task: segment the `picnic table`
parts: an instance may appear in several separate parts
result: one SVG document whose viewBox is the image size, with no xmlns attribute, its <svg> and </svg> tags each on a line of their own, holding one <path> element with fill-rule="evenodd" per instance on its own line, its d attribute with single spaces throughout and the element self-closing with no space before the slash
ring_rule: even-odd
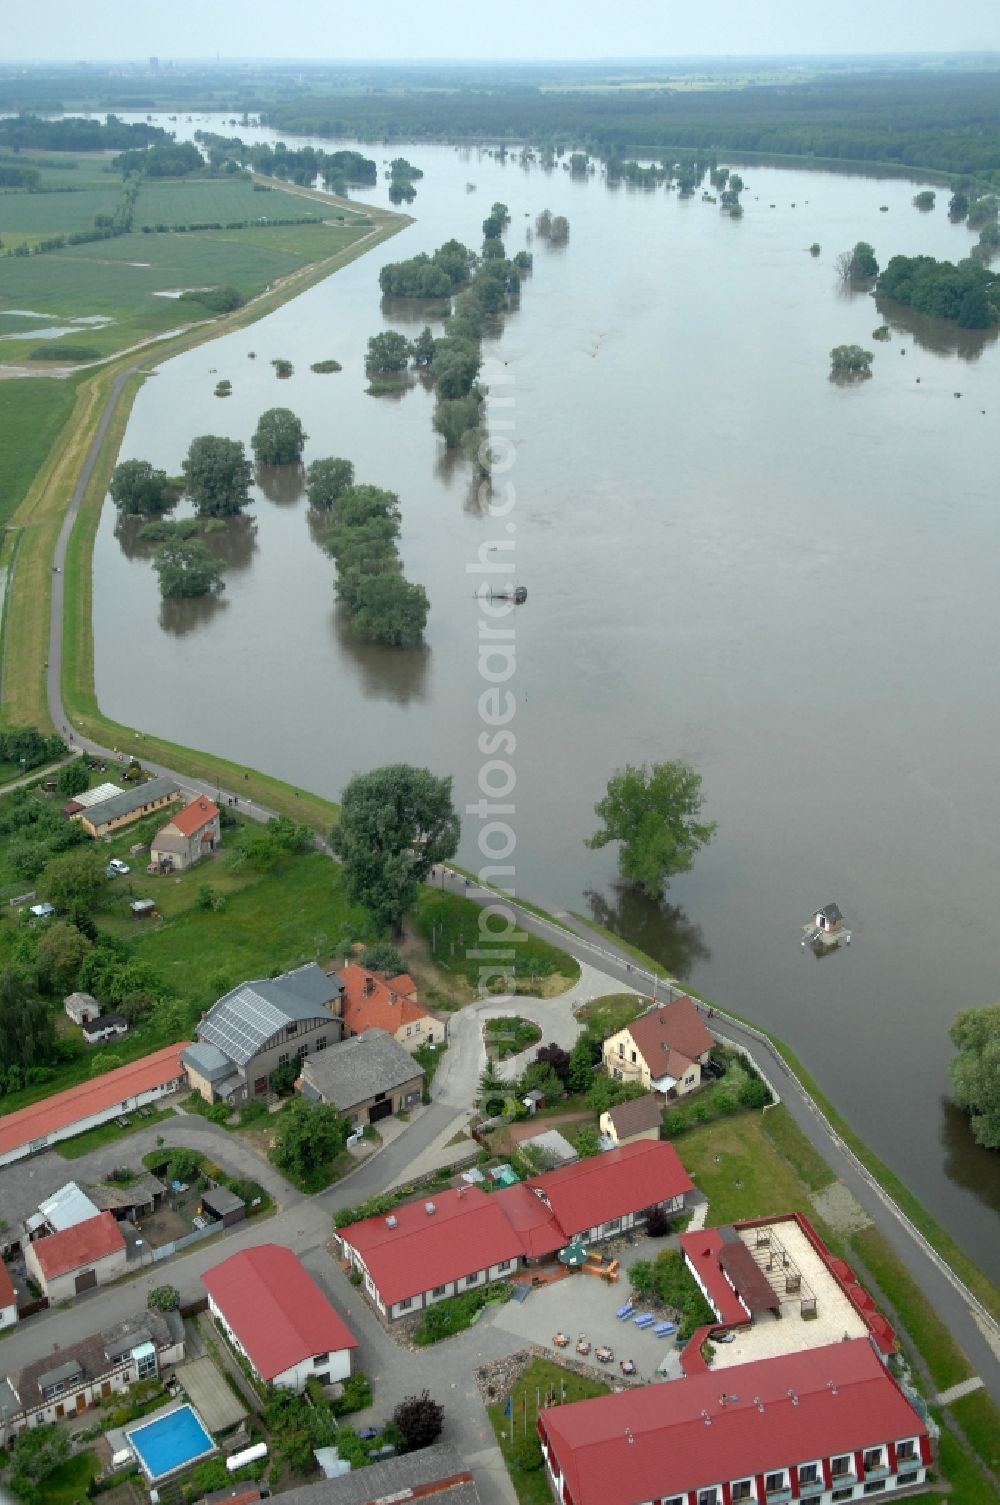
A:
<svg viewBox="0 0 1000 1505">
<path fill-rule="evenodd" d="M 552 1341 L 555 1346 L 559 1348 L 564 1348 L 569 1345 L 570 1340 L 568 1336 L 561 1331 L 553 1335 Z"/>
<path fill-rule="evenodd" d="M 636 1372 L 635 1362 L 629 1359 L 620 1361 L 620 1369 L 622 1374 L 628 1376 L 633 1376 Z"/>
<path fill-rule="evenodd" d="M 595 1350 L 595 1358 L 602 1363 L 608 1363 L 613 1361 L 614 1357 L 613 1351 L 610 1347 L 604 1346 L 598 1346 Z"/>
<path fill-rule="evenodd" d="M 590 1354 L 591 1350 L 591 1344 L 585 1335 L 581 1334 L 576 1345 L 576 1352 L 581 1355 L 586 1356 Z"/>
</svg>

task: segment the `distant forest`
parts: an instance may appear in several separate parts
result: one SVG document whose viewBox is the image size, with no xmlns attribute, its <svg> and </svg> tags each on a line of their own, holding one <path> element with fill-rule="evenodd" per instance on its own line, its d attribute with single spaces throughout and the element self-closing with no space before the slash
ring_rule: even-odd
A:
<svg viewBox="0 0 1000 1505">
<path fill-rule="evenodd" d="M 751 71 L 732 65 L 731 82 L 717 64 L 630 67 L 441 65 L 425 67 L 257 64 L 250 75 L 224 67 L 137 69 L 132 77 L 73 68 L 0 71 L 0 111 L 67 109 L 224 112 L 235 126 L 257 116 L 279 130 L 367 141 L 523 142 L 556 150 L 580 148 L 603 158 L 647 153 L 660 159 L 680 150 L 878 163 L 1000 182 L 1000 74 L 970 63 L 919 68 L 886 60 L 843 66 L 757 61 Z M 118 150 L 141 142 L 111 142 Z"/>
<path fill-rule="evenodd" d="M 727 155 L 741 152 L 886 163 L 1000 180 L 1000 80 L 996 74 L 947 72 L 824 78 L 805 84 L 691 91 L 644 90 L 547 92 L 530 87 L 318 97 L 276 105 L 265 111 L 266 121 L 277 129 L 366 140 L 529 140 L 533 145 L 580 146 L 602 156 L 646 148 L 655 155 L 673 148 L 708 148 Z"/>
</svg>

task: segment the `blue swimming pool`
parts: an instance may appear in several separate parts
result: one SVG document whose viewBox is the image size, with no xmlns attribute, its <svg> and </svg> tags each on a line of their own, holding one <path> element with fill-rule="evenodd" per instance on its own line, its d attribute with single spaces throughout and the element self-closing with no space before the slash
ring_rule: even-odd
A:
<svg viewBox="0 0 1000 1505">
<path fill-rule="evenodd" d="M 197 1414 L 188 1403 L 170 1413 L 125 1431 L 125 1435 L 148 1479 L 154 1482 L 189 1464 L 207 1456 L 215 1451 L 215 1444 Z"/>
</svg>

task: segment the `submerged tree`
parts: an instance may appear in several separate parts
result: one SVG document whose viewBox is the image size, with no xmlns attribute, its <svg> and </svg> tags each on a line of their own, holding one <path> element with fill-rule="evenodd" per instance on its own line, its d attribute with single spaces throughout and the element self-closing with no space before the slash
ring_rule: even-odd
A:
<svg viewBox="0 0 1000 1505">
<path fill-rule="evenodd" d="M 256 462 L 261 465 L 276 465 L 299 464 L 307 437 L 300 421 L 288 407 L 275 407 L 264 412 L 259 420 L 251 442 Z"/>
<path fill-rule="evenodd" d="M 958 1052 L 950 1064 L 951 1081 L 958 1106 L 969 1115 L 972 1134 L 977 1143 L 990 1149 L 1000 1149 L 1000 1003 L 989 1006 L 962 1010 L 956 1015 L 950 1030 L 950 1037 Z"/>
<path fill-rule="evenodd" d="M 604 824 L 585 844 L 592 849 L 600 849 L 613 841 L 621 842 L 617 864 L 622 877 L 642 887 L 658 898 L 670 876 L 690 870 L 697 851 L 714 837 L 717 823 L 699 820 L 702 807 L 701 778 L 688 764 L 676 760 L 648 765 L 626 765 L 610 778 L 606 794 L 595 806 L 595 812 Z"/>
<path fill-rule="evenodd" d="M 249 503 L 249 487 L 252 477 L 252 467 L 246 456 L 242 442 L 215 435 L 202 435 L 193 440 L 182 466 L 187 492 L 200 516 L 224 516 L 238 513 Z"/>
<path fill-rule="evenodd" d="M 153 566 L 159 578 L 161 596 L 165 599 L 192 598 L 203 596 L 222 586 L 222 567 L 200 540 L 179 538 L 169 540 L 158 547 L 153 557 Z"/>
<path fill-rule="evenodd" d="M 873 352 L 865 350 L 856 344 L 836 346 L 830 353 L 831 365 L 831 375 L 838 377 L 862 378 L 871 376 L 871 365 L 873 358 Z"/>
<path fill-rule="evenodd" d="M 118 465 L 113 473 L 109 489 L 113 501 L 122 515 L 157 515 L 174 507 L 183 491 L 183 483 L 168 477 L 164 471 L 156 469 L 146 460 L 127 460 Z"/>
<path fill-rule="evenodd" d="M 349 460 L 337 457 L 328 457 L 314 461 L 308 468 L 306 474 L 306 492 L 311 507 L 325 510 L 331 508 L 354 482 L 354 466 Z"/>
<path fill-rule="evenodd" d="M 381 374 L 397 373 L 407 370 L 412 349 L 409 340 L 397 331 L 388 330 L 369 338 L 365 362 L 368 373 Z"/>
</svg>

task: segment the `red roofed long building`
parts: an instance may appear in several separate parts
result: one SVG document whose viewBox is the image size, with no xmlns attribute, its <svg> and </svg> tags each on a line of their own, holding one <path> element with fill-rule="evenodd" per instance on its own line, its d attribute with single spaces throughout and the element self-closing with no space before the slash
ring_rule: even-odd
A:
<svg viewBox="0 0 1000 1505">
<path fill-rule="evenodd" d="M 387 980 L 366 968 L 351 962 L 337 973 L 344 986 L 342 1001 L 342 1016 L 345 1036 L 358 1035 L 371 1028 L 378 1028 L 388 1032 L 411 1053 L 422 1046 L 444 1041 L 444 1026 L 427 1012 L 418 1001 L 416 984 L 408 974 L 402 974 Z"/>
<path fill-rule="evenodd" d="M 25 1249 L 25 1265 L 28 1273 L 36 1279 L 51 1303 L 56 1302 L 113 1280 L 124 1272 L 126 1264 L 126 1246 L 124 1238 L 113 1215 L 106 1211 L 61 1231 L 29 1243 Z"/>
<path fill-rule="evenodd" d="M 209 1295 L 209 1311 L 220 1321 L 234 1347 L 246 1357 L 256 1374 L 266 1382 L 301 1393 L 311 1375 L 323 1385 L 350 1377 L 352 1352 L 358 1341 L 294 1253 L 283 1246 L 268 1244 L 241 1251 L 205 1272 L 201 1277 Z"/>
<path fill-rule="evenodd" d="M 345 1255 L 362 1275 L 368 1294 L 385 1317 L 395 1319 L 494 1279 L 511 1276 L 522 1263 L 550 1257 L 578 1236 L 590 1243 L 632 1228 L 655 1206 L 679 1213 L 693 1185 L 671 1144 L 645 1141 L 589 1158 L 488 1195 L 474 1186 L 437 1195 L 431 1200 L 403 1204 L 388 1215 L 369 1218 L 343 1228 L 338 1235 Z"/>
<path fill-rule="evenodd" d="M 120 1115 L 128 1113 L 178 1089 L 184 1083 L 184 1072 L 179 1055 L 189 1042 L 179 1042 L 0 1118 L 0 1166 L 10 1163 Z"/>
<path fill-rule="evenodd" d="M 769 1359 L 544 1410 L 537 1419 L 543 1454 L 557 1500 L 569 1505 L 730 1505 L 811 1502 L 819 1505 L 915 1492 L 924 1482 L 932 1451 L 927 1427 L 864 1337 Z"/>
</svg>

